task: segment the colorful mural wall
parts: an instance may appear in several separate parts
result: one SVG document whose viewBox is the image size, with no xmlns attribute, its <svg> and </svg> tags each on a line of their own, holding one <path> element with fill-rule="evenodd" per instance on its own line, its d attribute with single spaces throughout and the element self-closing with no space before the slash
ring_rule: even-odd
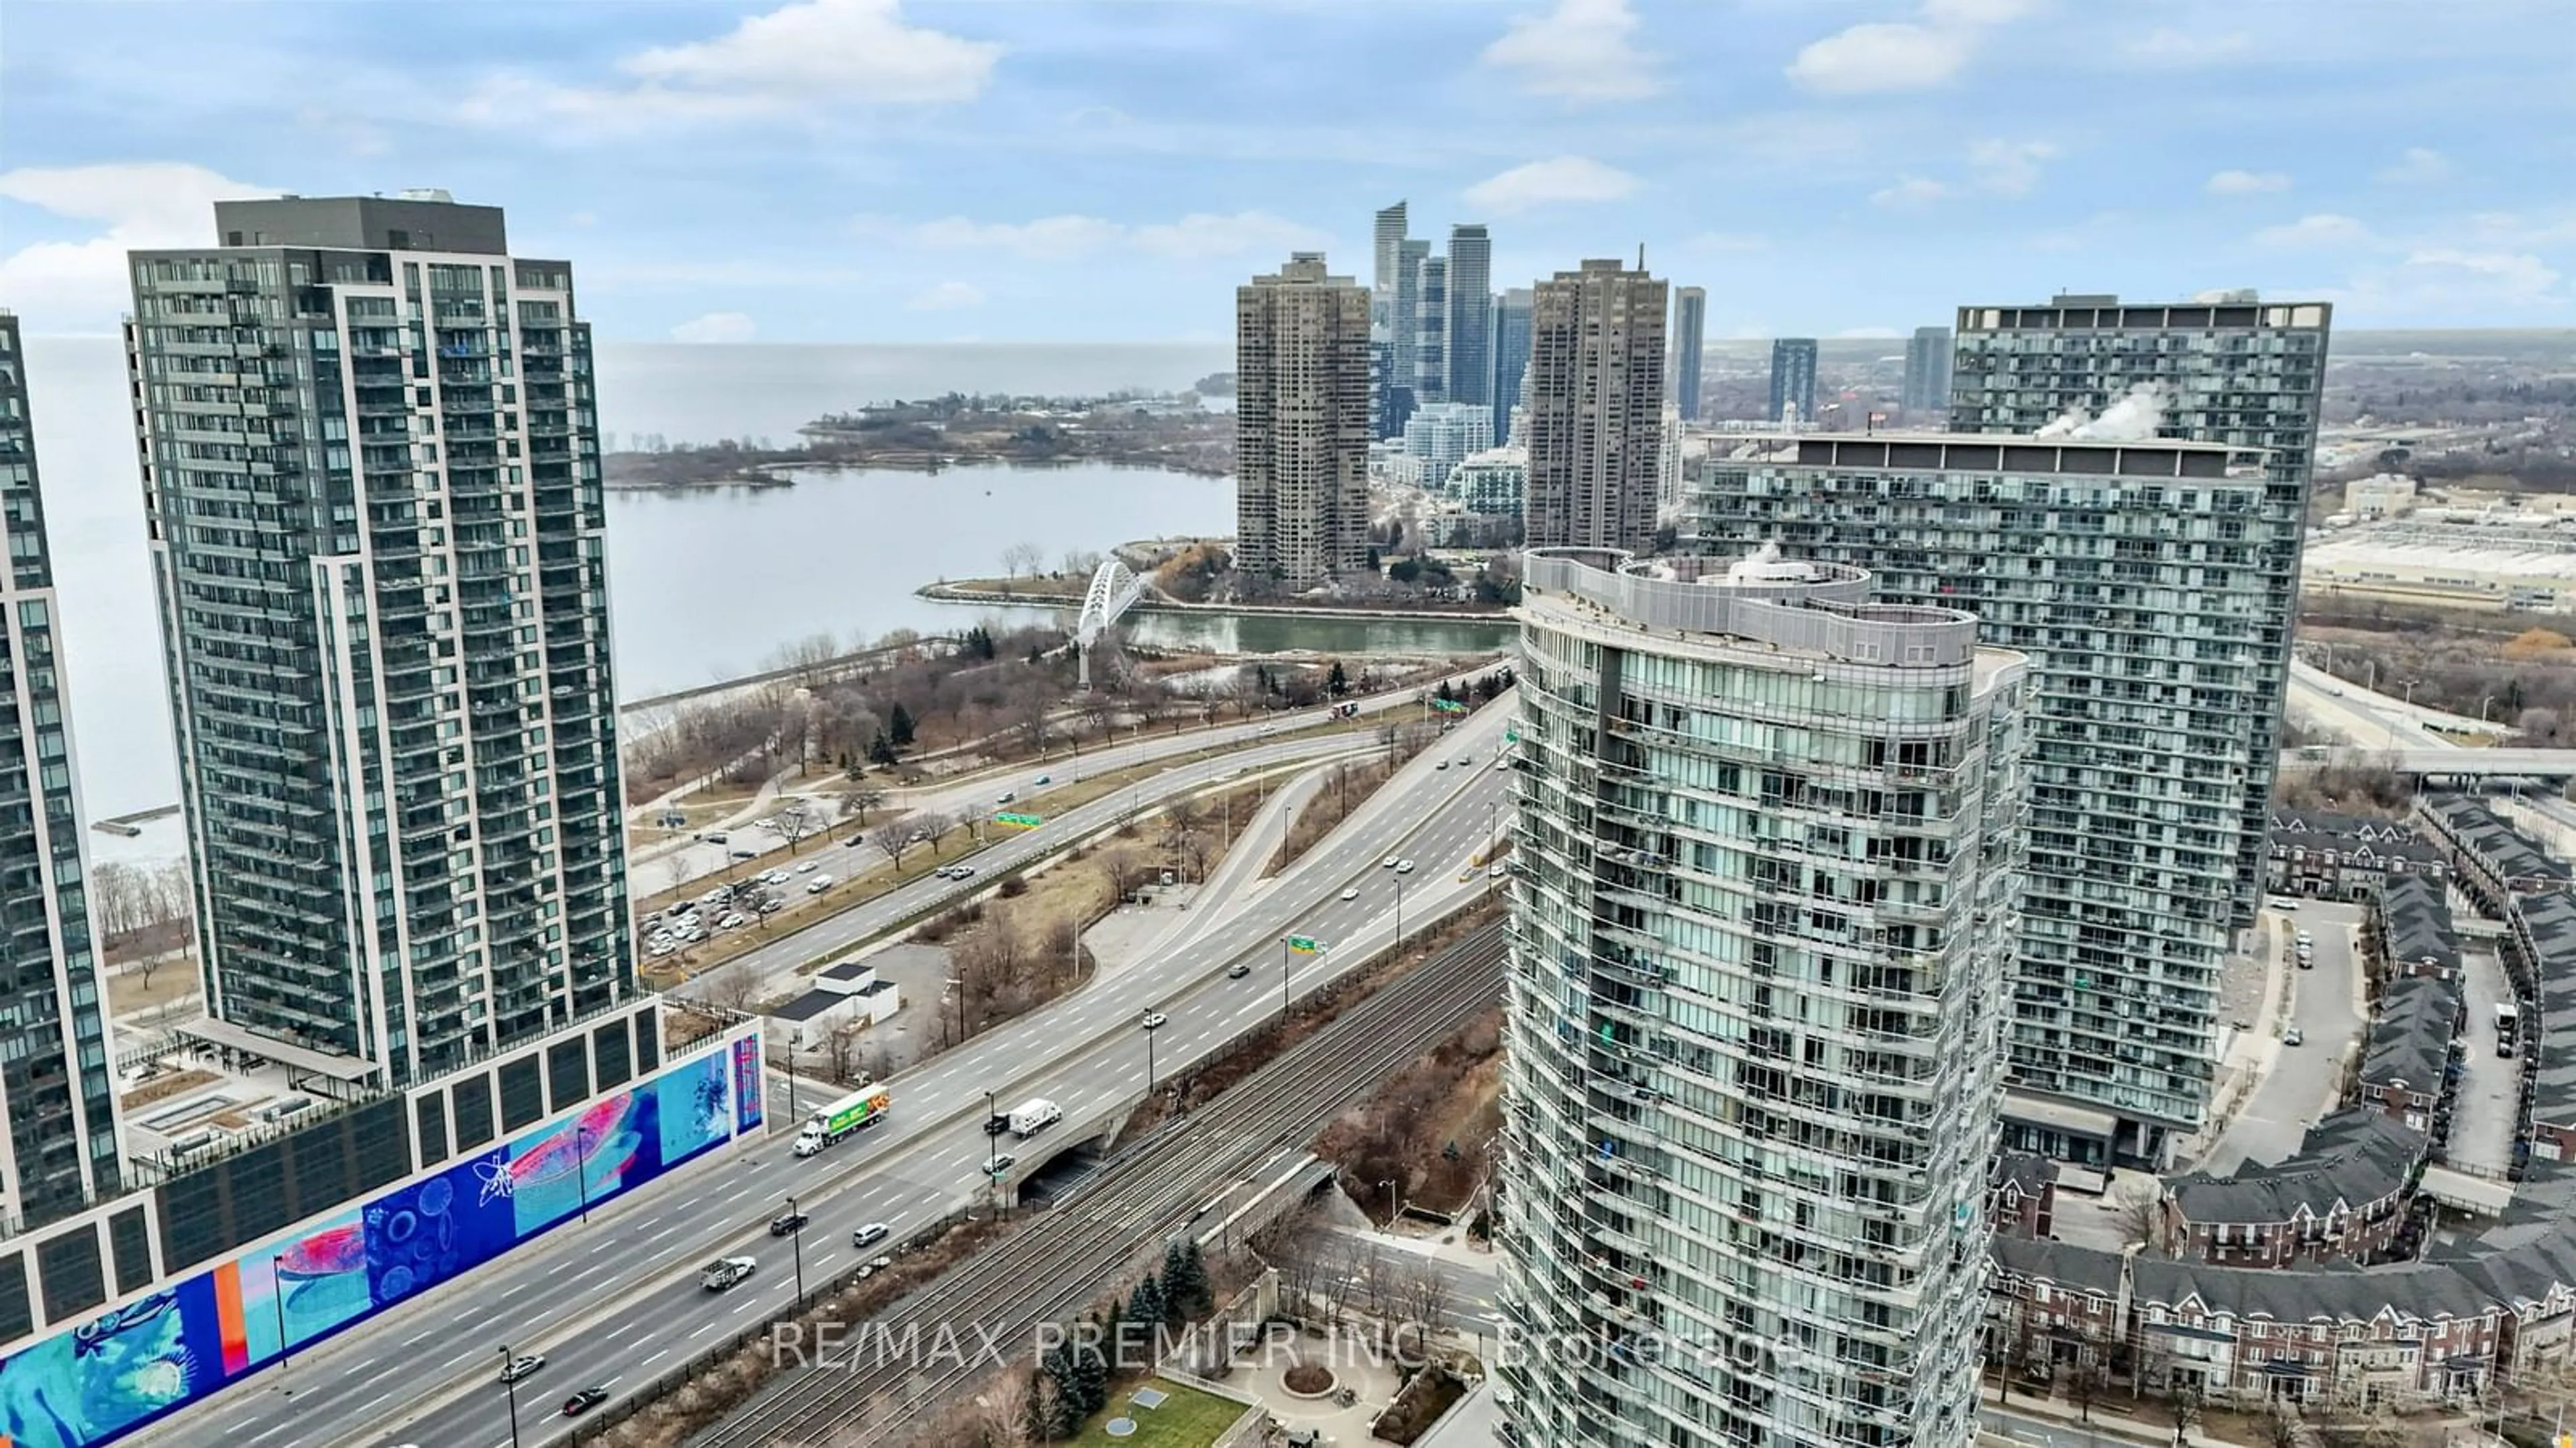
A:
<svg viewBox="0 0 2576 1448">
<path fill-rule="evenodd" d="M 297 1349 L 488 1262 L 568 1219 L 760 1125 L 758 1041 L 746 1038 L 598 1101 L 581 1111 L 258 1247 L 78 1328 L 44 1339 L 0 1363 L 0 1448 L 95 1448 L 278 1361 L 282 1346 Z M 736 1089 L 747 1070 L 751 1090 Z"/>
</svg>

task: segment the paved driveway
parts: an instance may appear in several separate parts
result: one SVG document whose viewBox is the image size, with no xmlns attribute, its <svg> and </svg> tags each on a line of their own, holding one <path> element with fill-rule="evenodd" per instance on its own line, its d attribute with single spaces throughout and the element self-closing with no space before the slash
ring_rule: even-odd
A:
<svg viewBox="0 0 2576 1448">
<path fill-rule="evenodd" d="M 2313 938 L 2314 968 L 2294 971 L 2292 1005 L 2285 1021 L 2303 1036 L 2301 1045 L 2286 1045 L 2286 1037 L 2265 1046 L 2270 1058 L 2261 1079 L 2235 1119 L 2200 1166 L 2211 1173 L 2228 1174 L 2245 1161 L 2274 1163 L 2296 1151 L 2307 1128 L 2337 1102 L 2344 1062 L 2358 1049 L 2364 1022 L 2354 1006 L 2357 963 L 2354 939 L 2362 918 L 2361 906 L 2330 902 L 2305 902 L 2295 911 L 2272 911 L 2272 949 L 2290 958 L 2297 930 L 2306 929 Z"/>
</svg>

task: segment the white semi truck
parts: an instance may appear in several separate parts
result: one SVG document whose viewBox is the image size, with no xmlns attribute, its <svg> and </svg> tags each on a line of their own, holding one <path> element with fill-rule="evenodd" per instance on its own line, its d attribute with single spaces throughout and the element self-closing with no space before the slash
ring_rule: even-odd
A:
<svg viewBox="0 0 2576 1448">
<path fill-rule="evenodd" d="M 1011 1109 L 1007 1117 L 1008 1127 L 1014 1135 L 1024 1140 L 1062 1119 L 1062 1109 L 1051 1100 L 1044 1098 L 1032 1098 Z"/>
<path fill-rule="evenodd" d="M 881 1121 L 891 1108 L 890 1088 L 879 1082 L 830 1103 L 813 1113 L 799 1133 L 793 1151 L 796 1156 L 807 1157 L 850 1134 Z"/>
</svg>

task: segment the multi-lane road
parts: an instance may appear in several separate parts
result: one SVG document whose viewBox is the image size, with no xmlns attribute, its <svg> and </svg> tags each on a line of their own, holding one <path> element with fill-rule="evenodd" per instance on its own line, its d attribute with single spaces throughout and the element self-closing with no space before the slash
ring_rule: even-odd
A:
<svg viewBox="0 0 2576 1448">
<path fill-rule="evenodd" d="M 1496 884 L 1465 862 L 1484 846 L 1509 780 L 1493 763 L 1508 710 L 1490 707 L 1470 718 L 1263 891 L 1206 905 L 1150 959 L 892 1078 L 895 1105 L 886 1124 L 806 1160 L 786 1151 L 791 1124 L 712 1163 L 673 1174 L 510 1256 L 152 1430 L 146 1441 L 227 1443 L 273 1448 L 434 1443 L 446 1448 L 505 1448 L 511 1438 L 507 1395 L 496 1380 L 501 1348 L 547 1354 L 548 1366 L 519 1385 L 521 1441 L 541 1443 L 562 1399 L 592 1383 L 625 1393 L 786 1304 L 794 1294 L 791 1244 L 768 1237 L 765 1225 L 792 1193 L 812 1218 L 800 1246 L 809 1283 L 853 1266 L 852 1228 L 883 1220 L 900 1232 L 975 1200 L 990 1142 L 981 1129 L 989 1091 L 1003 1103 L 1043 1093 L 1063 1105 L 1070 1126 L 1100 1119 L 1144 1093 L 1148 1042 L 1136 1022 L 1149 1009 L 1169 1016 L 1151 1043 L 1158 1075 L 1187 1067 L 1281 1010 L 1283 988 L 1303 996 L 1394 939 L 1399 878 L 1407 930 Z M 723 1295 L 700 1288 L 696 1268 L 711 1257 L 749 1253 L 761 1263 L 753 1279 Z M 1293 932 L 1326 944 L 1321 955 L 1290 954 L 1280 943 Z M 1390 853 L 1418 862 L 1408 877 L 1379 864 Z M 1241 980 L 1224 975 L 1237 959 L 1255 967 Z"/>
<path fill-rule="evenodd" d="M 1018 807 L 1043 813 L 1045 794 L 1087 780 L 1198 751 L 1236 749 L 1320 721 L 1325 711 L 1319 706 L 1224 726 L 1192 728 L 1175 733 L 1143 734 L 1003 770 L 985 771 L 951 784 L 901 792 L 894 810 L 899 816 L 931 812 L 971 819 L 990 814 L 1001 791 L 1015 792 Z M 748 824 L 726 828 L 711 823 L 699 826 L 702 832 L 727 834 L 722 843 L 701 840 L 643 851 L 630 874 L 630 893 L 639 902 L 672 886 L 675 860 L 679 879 L 694 880 L 718 875 L 738 864 L 730 852 L 751 847 L 765 852 L 756 863 L 761 869 L 788 862 L 788 856 L 776 851 L 780 836 Z M 1435 681 L 1418 687 L 1387 691 L 1350 701 L 1364 718 L 1417 707 L 1418 696 L 1439 684 Z M 834 831 L 816 836 L 799 854 L 833 856 Z M 1463 685 L 1492 669 L 1477 669 L 1451 676 L 1446 682 Z M 871 865 L 881 858 L 872 847 L 864 847 Z M 1046 787 L 1033 784 L 1042 775 L 1051 781 Z"/>
</svg>

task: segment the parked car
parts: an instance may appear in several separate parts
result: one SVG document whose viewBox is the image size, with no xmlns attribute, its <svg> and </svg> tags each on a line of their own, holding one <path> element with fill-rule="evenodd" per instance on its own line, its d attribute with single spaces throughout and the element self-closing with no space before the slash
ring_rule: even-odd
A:
<svg viewBox="0 0 2576 1448">
<path fill-rule="evenodd" d="M 2283 1045 L 2294 1047 L 2303 1044 L 2303 1032 L 2298 1026 L 2292 1025 L 2285 1030 L 2283 1037 Z"/>
<path fill-rule="evenodd" d="M 730 858 L 737 860 L 750 860 L 756 858 L 758 852 L 748 849 L 736 848 L 729 851 Z"/>
</svg>

